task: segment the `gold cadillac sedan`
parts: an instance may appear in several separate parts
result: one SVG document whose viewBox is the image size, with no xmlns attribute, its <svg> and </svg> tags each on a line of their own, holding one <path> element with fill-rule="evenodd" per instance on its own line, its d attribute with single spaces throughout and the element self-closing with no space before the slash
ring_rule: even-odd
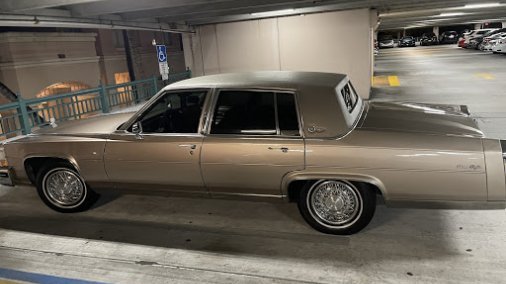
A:
<svg viewBox="0 0 506 284">
<path fill-rule="evenodd" d="M 63 123 L 57 126 L 43 128 L 32 134 L 5 141 L 0 149 L 0 183 L 7 185 L 30 183 L 35 185 L 42 200 L 52 209 L 62 212 L 75 212 L 89 209 L 96 200 L 100 191 L 113 188 L 146 192 L 173 192 L 197 194 L 213 197 L 228 196 L 266 198 L 297 202 L 302 215 L 311 226 L 322 232 L 333 234 L 353 234 L 365 227 L 373 217 L 377 196 L 381 196 L 387 205 L 430 206 L 460 208 L 505 208 L 506 195 L 504 153 L 505 143 L 496 139 L 487 139 L 461 106 L 362 102 L 346 75 L 326 73 L 274 71 L 215 75 L 194 78 L 167 86 L 135 114 L 114 114 Z"/>
</svg>

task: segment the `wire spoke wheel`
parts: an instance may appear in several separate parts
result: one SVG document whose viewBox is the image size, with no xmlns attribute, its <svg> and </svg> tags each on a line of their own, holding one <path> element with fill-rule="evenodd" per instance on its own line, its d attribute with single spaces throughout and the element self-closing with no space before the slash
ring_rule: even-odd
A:
<svg viewBox="0 0 506 284">
<path fill-rule="evenodd" d="M 66 168 L 56 168 L 46 173 L 42 182 L 44 194 L 51 203 L 56 206 L 62 208 L 71 208 L 79 206 L 85 199 L 87 190 L 84 182 L 76 172 Z"/>
<path fill-rule="evenodd" d="M 360 218 L 363 208 L 363 201 L 361 196 L 356 187 L 349 183 L 340 181 L 328 180 L 315 183 L 309 190 L 306 200 L 309 212 L 315 221 L 328 228 L 345 228 L 351 226 Z"/>
</svg>

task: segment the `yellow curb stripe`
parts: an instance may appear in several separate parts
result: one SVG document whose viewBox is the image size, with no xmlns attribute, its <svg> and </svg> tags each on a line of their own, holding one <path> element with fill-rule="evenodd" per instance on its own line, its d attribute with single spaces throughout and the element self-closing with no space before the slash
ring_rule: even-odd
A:
<svg viewBox="0 0 506 284">
<path fill-rule="evenodd" d="M 389 84 L 391 87 L 395 87 L 400 86 L 400 82 L 398 77 L 396 76 L 388 76 L 388 80 Z"/>
<path fill-rule="evenodd" d="M 389 85 L 388 80 L 386 76 L 374 76 L 373 79 L 373 86 L 379 87 L 382 86 L 387 86 Z"/>
</svg>

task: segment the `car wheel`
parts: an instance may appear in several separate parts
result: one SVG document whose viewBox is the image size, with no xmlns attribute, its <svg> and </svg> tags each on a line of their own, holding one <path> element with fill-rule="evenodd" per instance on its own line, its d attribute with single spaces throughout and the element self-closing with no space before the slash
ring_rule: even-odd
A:
<svg viewBox="0 0 506 284">
<path fill-rule="evenodd" d="M 89 209 L 95 202 L 98 198 L 98 195 L 89 188 L 82 177 L 80 175 L 73 167 L 65 163 L 51 163 L 41 169 L 37 174 L 36 183 L 38 193 L 40 197 L 47 206 L 56 211 L 65 213 L 78 212 Z"/>
<path fill-rule="evenodd" d="M 376 193 L 365 185 L 360 183 L 356 184 L 347 181 L 333 180 L 321 180 L 313 183 L 307 183 L 302 190 L 298 203 L 299 210 L 306 221 L 310 225 L 315 229 L 323 233 L 341 235 L 348 235 L 358 232 L 368 225 L 374 214 L 376 206 Z"/>
</svg>

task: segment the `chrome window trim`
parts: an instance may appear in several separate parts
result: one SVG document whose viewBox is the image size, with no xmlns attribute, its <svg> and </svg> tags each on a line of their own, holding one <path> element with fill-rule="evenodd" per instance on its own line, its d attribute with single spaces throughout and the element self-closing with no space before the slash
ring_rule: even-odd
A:
<svg viewBox="0 0 506 284">
<path fill-rule="evenodd" d="M 239 88 L 215 88 L 212 94 L 212 98 L 209 109 L 207 120 L 204 129 L 202 133 L 207 136 L 217 137 L 221 137 L 226 138 L 226 137 L 247 138 L 256 138 L 254 139 L 263 138 L 281 138 L 304 139 L 304 133 L 302 127 L 302 118 L 298 102 L 297 91 L 293 89 L 273 88 Z M 274 95 L 275 116 L 276 126 L 276 132 L 279 134 L 273 135 L 252 135 L 230 134 L 211 134 L 211 125 L 214 118 L 214 113 L 216 108 L 219 95 L 223 91 L 235 91 L 258 92 L 273 93 Z M 299 136 L 289 136 L 280 134 L 278 117 L 277 112 L 277 98 L 276 94 L 283 93 L 290 94 L 294 96 L 295 106 L 299 131 Z"/>
</svg>

